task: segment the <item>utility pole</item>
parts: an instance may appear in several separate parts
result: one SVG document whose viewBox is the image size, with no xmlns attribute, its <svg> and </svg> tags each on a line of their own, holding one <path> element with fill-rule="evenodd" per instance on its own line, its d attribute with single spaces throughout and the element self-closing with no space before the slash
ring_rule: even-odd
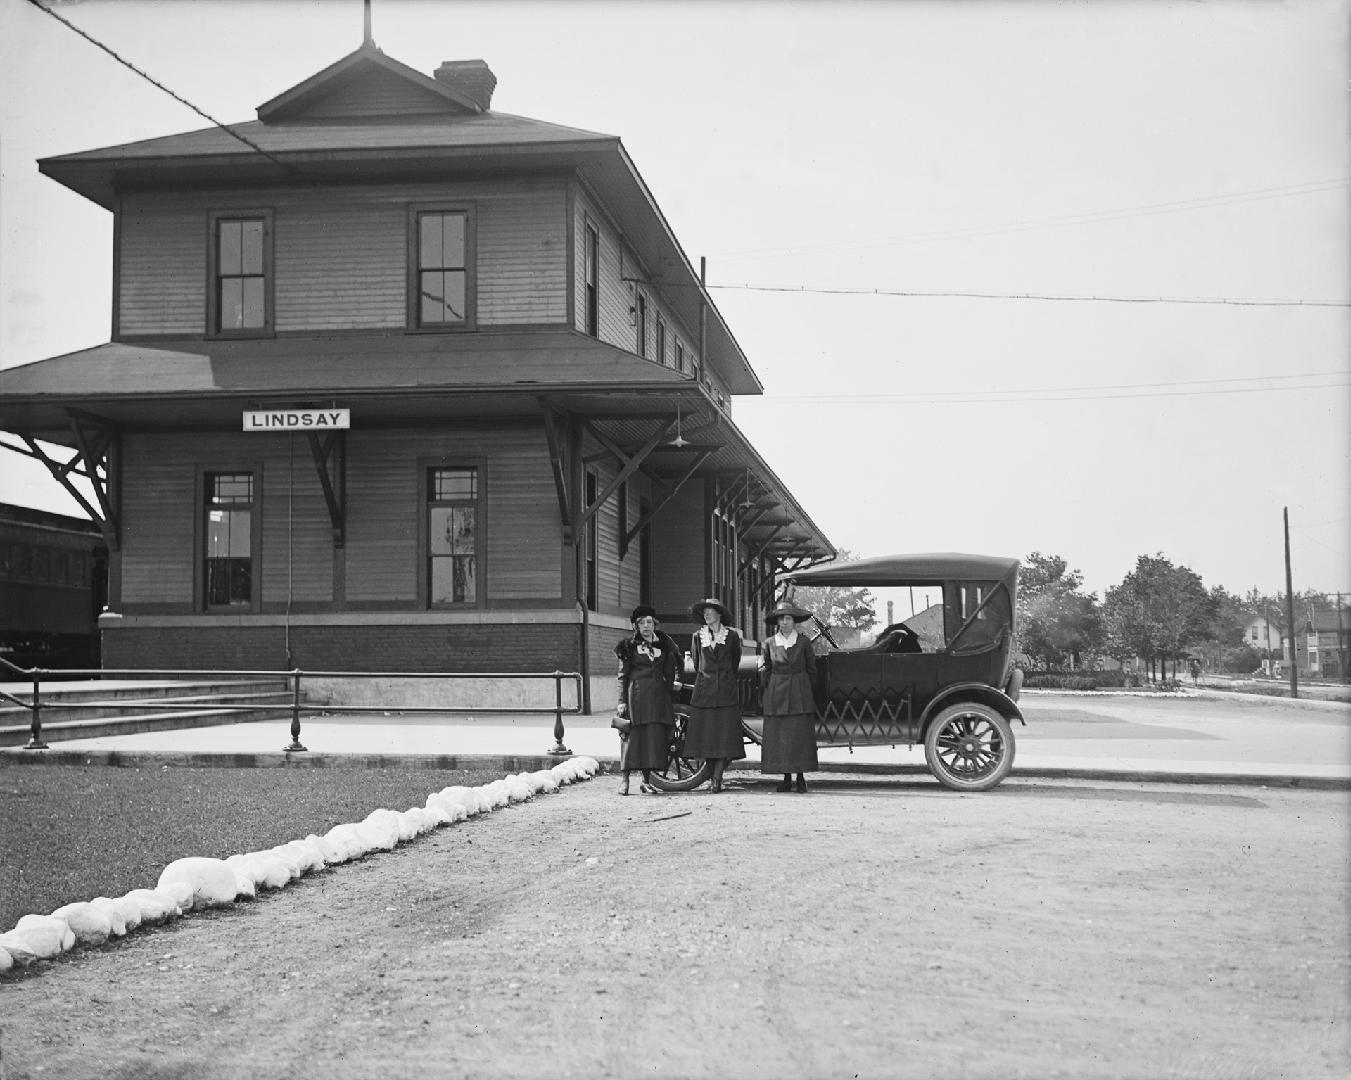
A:
<svg viewBox="0 0 1351 1080">
<path fill-rule="evenodd" d="M 1287 506 L 1283 510 L 1284 532 L 1285 567 L 1287 594 L 1287 616 L 1291 655 L 1290 662 L 1290 682 L 1292 699 L 1298 697 L 1298 676 L 1297 651 L 1291 564 L 1288 512 Z"/>
<path fill-rule="evenodd" d="M 1343 626 L 1342 603 L 1342 596 L 1339 590 L 1337 594 L 1337 619 L 1339 666 L 1343 682 L 1351 682 L 1351 673 L 1347 669 L 1347 652 L 1345 632 Z"/>
</svg>

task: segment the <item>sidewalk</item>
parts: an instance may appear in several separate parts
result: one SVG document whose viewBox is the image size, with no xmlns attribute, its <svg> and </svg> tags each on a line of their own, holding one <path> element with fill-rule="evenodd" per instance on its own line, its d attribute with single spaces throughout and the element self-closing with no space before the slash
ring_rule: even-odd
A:
<svg viewBox="0 0 1351 1080">
<path fill-rule="evenodd" d="M 1029 723 L 1015 726 L 1016 756 L 1012 777 L 1075 778 L 1188 783 L 1231 783 L 1351 789 L 1351 706 L 1251 698 L 1202 692 L 1180 697 L 1155 697 L 1029 693 L 1020 701 Z M 0 763 L 109 764 L 146 767 L 177 765 L 244 767 L 490 767 L 512 772 L 555 764 L 552 716 L 502 714 L 483 719 L 448 714 L 320 717 L 304 720 L 300 738 L 306 752 L 284 752 L 291 740 L 289 722 L 278 720 L 57 742 L 48 750 L 0 749 Z M 922 747 L 822 748 L 822 772 L 927 774 Z M 564 745 L 574 754 L 591 756 L 612 767 L 617 764 L 618 743 L 607 716 L 565 717 Z M 758 747 L 750 746 L 740 768 L 758 770 Z"/>
</svg>

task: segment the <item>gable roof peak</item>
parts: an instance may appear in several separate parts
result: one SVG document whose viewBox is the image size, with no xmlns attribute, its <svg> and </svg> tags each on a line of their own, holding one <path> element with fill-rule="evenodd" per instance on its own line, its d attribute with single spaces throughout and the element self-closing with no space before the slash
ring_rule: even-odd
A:
<svg viewBox="0 0 1351 1080">
<path fill-rule="evenodd" d="M 333 109 L 348 115 L 355 109 L 368 116 L 382 112 L 395 116 L 405 112 L 411 100 L 417 99 L 419 113 L 430 109 L 452 114 L 467 115 L 485 113 L 496 79 L 483 61 L 452 62 L 446 78 L 432 78 L 386 55 L 368 38 L 356 50 L 257 108 L 257 117 L 264 123 L 309 119 L 333 119 Z M 391 92 L 390 86 L 403 88 Z"/>
</svg>

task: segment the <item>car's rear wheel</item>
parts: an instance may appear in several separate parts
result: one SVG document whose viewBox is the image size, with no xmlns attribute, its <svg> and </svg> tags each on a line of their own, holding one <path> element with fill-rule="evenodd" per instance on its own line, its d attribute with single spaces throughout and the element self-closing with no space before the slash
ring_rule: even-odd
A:
<svg viewBox="0 0 1351 1080">
<path fill-rule="evenodd" d="M 684 756 L 683 747 L 689 712 L 683 706 L 675 709 L 676 723 L 672 729 L 672 736 L 668 749 L 668 757 L 665 769 L 651 771 L 651 785 L 666 791 L 690 791 L 705 783 L 712 776 L 712 766 L 704 759 L 690 759 Z"/>
<path fill-rule="evenodd" d="M 924 741 L 926 761 L 931 772 L 945 787 L 962 791 L 983 791 L 994 787 L 1008 775 L 1013 763 L 1015 747 L 1011 728 L 1007 720 L 994 708 L 978 702 L 961 702 L 946 707 L 936 716 L 926 732 Z"/>
</svg>

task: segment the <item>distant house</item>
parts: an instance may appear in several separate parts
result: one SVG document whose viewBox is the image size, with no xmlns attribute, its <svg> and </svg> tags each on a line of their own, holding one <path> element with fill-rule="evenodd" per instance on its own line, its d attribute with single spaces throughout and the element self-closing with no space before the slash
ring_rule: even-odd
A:
<svg viewBox="0 0 1351 1080">
<path fill-rule="evenodd" d="M 763 393 L 761 384 L 619 138 L 491 110 L 495 76 L 481 59 L 444 62 L 431 77 L 386 56 L 371 42 L 258 108 L 257 120 L 43 159 L 40 172 L 113 214 L 113 325 L 109 343 L 0 372 L 0 429 L 15 435 L 68 486 L 71 473 L 89 478 L 96 497 L 85 505 L 109 549 L 109 610 L 99 621 L 107 668 L 302 669 L 343 673 L 580 671 L 586 706 L 614 701 L 615 642 L 630 633 L 629 610 L 650 602 L 671 632 L 691 632 L 690 602 L 716 596 L 754 638 L 782 573 L 834 557 L 834 547 L 731 419 L 732 398 Z M 537 683 L 498 679 L 502 702 Z"/>
<path fill-rule="evenodd" d="M 1300 674 L 1313 678 L 1342 679 L 1347 671 L 1347 650 L 1351 635 L 1351 608 L 1343 608 L 1339 614 L 1336 610 L 1324 610 L 1307 613 L 1294 636 L 1296 662 Z M 1282 638 L 1282 663 L 1290 663 L 1290 637 Z"/>
</svg>

